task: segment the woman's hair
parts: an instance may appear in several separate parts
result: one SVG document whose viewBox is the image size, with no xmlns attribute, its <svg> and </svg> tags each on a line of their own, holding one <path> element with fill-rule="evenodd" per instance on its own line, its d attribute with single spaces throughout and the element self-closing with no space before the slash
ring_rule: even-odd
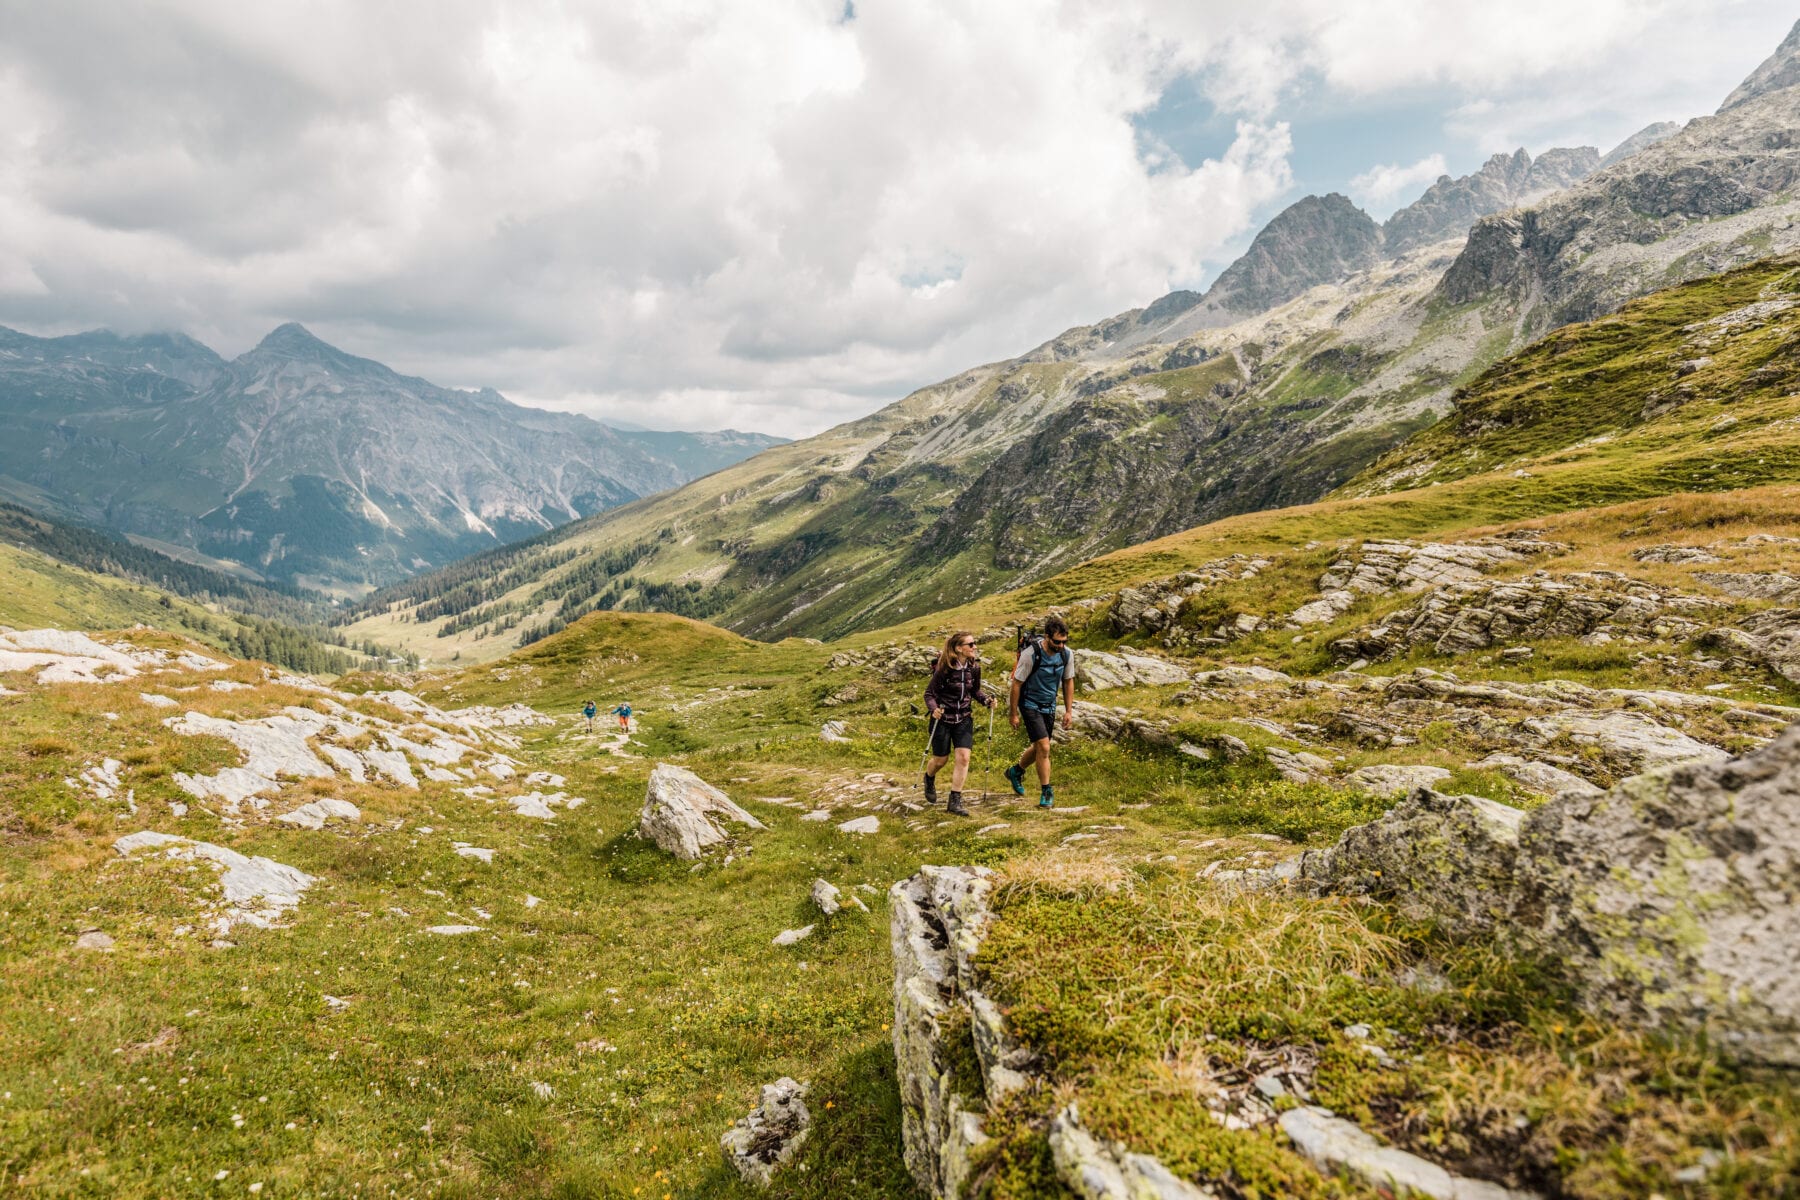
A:
<svg viewBox="0 0 1800 1200">
<path fill-rule="evenodd" d="M 958 643 L 966 640 L 971 642 L 975 641 L 975 635 L 967 631 L 957 631 L 948 638 L 934 666 L 934 671 L 948 670 L 954 663 L 956 658 L 955 651 Z"/>
</svg>

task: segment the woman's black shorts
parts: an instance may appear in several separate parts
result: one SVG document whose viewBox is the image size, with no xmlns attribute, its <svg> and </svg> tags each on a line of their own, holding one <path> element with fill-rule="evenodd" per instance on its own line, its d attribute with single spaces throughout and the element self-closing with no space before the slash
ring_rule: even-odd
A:
<svg viewBox="0 0 1800 1200">
<path fill-rule="evenodd" d="M 1020 708 L 1022 723 L 1029 741 L 1034 742 L 1050 738 L 1054 727 L 1055 719 L 1054 713 L 1041 712 L 1027 708 Z"/>
<path fill-rule="evenodd" d="M 937 721 L 931 736 L 931 752 L 933 756 L 946 757 L 950 755 L 952 747 L 971 750 L 974 742 L 975 722 L 972 714 L 958 722 Z"/>
</svg>

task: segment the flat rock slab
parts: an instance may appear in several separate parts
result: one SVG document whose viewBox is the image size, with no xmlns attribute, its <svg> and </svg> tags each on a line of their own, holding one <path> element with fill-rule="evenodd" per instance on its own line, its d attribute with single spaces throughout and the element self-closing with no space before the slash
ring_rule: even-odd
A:
<svg viewBox="0 0 1800 1200">
<path fill-rule="evenodd" d="M 218 932 L 225 933 L 232 925 L 243 923 L 262 928 L 270 927 L 288 910 L 299 904 L 301 894 L 317 880 L 297 869 L 262 857 L 250 857 L 224 847 L 145 829 L 115 840 L 114 849 L 124 857 L 140 850 L 161 848 L 171 858 L 208 860 L 221 869 L 220 880 L 226 907 L 218 922 Z"/>
<path fill-rule="evenodd" d="M 868 834 L 878 832 L 881 824 L 876 816 L 863 816 L 844 822 L 837 826 L 839 832 L 851 834 Z"/>
<path fill-rule="evenodd" d="M 772 940 L 772 944 L 778 946 L 785 946 L 794 944 L 807 938 L 813 933 L 815 926 L 810 924 L 799 928 L 784 930 Z"/>
<path fill-rule="evenodd" d="M 428 927 L 426 932 L 433 934 L 450 936 L 481 932 L 483 931 L 482 927 L 463 924 L 448 924 Z"/>
</svg>

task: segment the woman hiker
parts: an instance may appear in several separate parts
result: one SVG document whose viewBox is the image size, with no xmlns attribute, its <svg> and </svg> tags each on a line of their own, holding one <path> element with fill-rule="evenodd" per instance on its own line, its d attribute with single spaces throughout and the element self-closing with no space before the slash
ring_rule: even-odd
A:
<svg viewBox="0 0 1800 1200">
<path fill-rule="evenodd" d="M 946 641 L 923 695 L 932 723 L 929 749 L 931 754 L 922 779 L 927 804 L 937 803 L 935 776 L 954 753 L 952 784 L 946 811 L 954 815 L 969 816 L 962 795 L 974 739 L 973 703 L 979 702 L 992 709 L 994 701 L 982 692 L 979 656 L 975 635 L 958 631 Z"/>
<path fill-rule="evenodd" d="M 594 719 L 597 713 L 597 708 L 593 700 L 589 699 L 585 703 L 581 711 L 586 720 L 588 732 L 592 733 Z"/>
<path fill-rule="evenodd" d="M 1061 617 L 1049 616 L 1044 623 L 1044 636 L 1021 648 L 1011 684 L 1009 718 L 1015 730 L 1023 722 L 1029 744 L 1016 763 L 1004 772 L 1016 795 L 1024 795 L 1024 772 L 1034 764 L 1040 785 L 1039 808 L 1053 808 L 1054 794 L 1050 779 L 1050 747 L 1059 692 L 1063 703 L 1063 729 L 1071 728 L 1075 668 L 1068 644 L 1069 629 Z"/>
<path fill-rule="evenodd" d="M 621 731 L 629 732 L 632 709 L 628 702 L 623 702 L 612 710 L 612 714 L 618 716 L 619 727 Z"/>
</svg>

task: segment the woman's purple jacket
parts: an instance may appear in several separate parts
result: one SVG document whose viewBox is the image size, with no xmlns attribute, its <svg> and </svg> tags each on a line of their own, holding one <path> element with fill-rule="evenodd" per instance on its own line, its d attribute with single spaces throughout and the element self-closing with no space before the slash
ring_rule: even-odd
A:
<svg viewBox="0 0 1800 1200">
<path fill-rule="evenodd" d="M 949 724 L 956 724 L 971 717 L 973 704 L 981 697 L 981 676 L 979 660 L 965 665 L 959 664 L 946 668 L 935 667 L 924 693 L 928 711 L 935 706 L 940 712 L 940 719 Z"/>
</svg>

